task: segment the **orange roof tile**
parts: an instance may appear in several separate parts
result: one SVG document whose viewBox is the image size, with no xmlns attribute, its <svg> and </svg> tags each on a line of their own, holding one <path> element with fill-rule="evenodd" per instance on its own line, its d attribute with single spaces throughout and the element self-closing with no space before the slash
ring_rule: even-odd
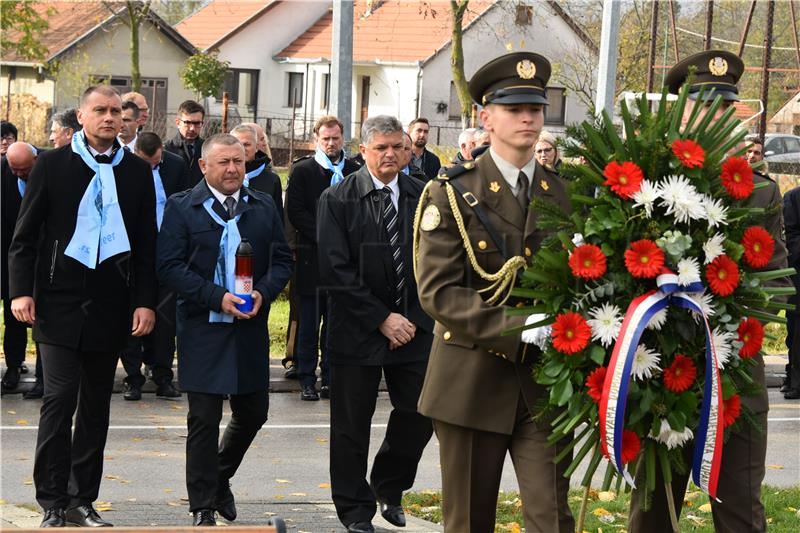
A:
<svg viewBox="0 0 800 533">
<path fill-rule="evenodd" d="M 757 113 L 751 106 L 744 102 L 734 102 L 734 109 L 735 107 L 734 116 L 735 118 L 743 120 L 753 117 Z"/>
<path fill-rule="evenodd" d="M 274 2 L 262 0 L 245 0 L 241 1 L 214 0 L 176 25 L 175 29 L 199 49 L 206 50 L 226 37 Z"/>
<path fill-rule="evenodd" d="M 77 39 L 112 16 L 112 12 L 99 1 L 93 1 L 71 2 L 64 1 L 60 2 L 38 2 L 33 5 L 34 9 L 48 21 L 50 27 L 41 34 L 40 40 L 48 50 L 47 60 L 56 55 L 71 44 Z M 18 57 L 13 51 L 4 51 L 2 60 L 11 61 L 29 62 L 30 60 Z M 13 41 L 18 38 L 19 33 L 11 30 L 9 38 Z M 52 15 L 48 13 L 54 11 Z"/>
<path fill-rule="evenodd" d="M 355 0 L 354 5 L 353 58 L 354 62 L 371 62 L 376 60 L 398 62 L 414 62 L 426 60 L 450 40 L 452 28 L 449 5 L 437 2 L 382 1 Z M 332 38 L 332 12 L 329 12 L 275 57 L 298 59 L 330 58 Z M 472 0 L 463 21 L 465 27 L 495 3 L 488 0 Z M 370 14 L 367 10 L 369 4 L 375 6 Z"/>
</svg>

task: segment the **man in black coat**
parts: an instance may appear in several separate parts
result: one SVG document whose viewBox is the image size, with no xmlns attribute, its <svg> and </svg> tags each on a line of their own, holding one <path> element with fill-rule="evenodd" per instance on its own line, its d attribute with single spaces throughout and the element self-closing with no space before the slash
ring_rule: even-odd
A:
<svg viewBox="0 0 800 533">
<path fill-rule="evenodd" d="M 11 308 L 16 319 L 33 325 L 33 339 L 39 343 L 44 371 L 44 401 L 41 409 L 33 475 L 37 500 L 45 511 L 42 527 L 107 525 L 91 506 L 98 496 L 109 417 L 109 407 L 118 355 L 130 334 L 141 336 L 150 333 L 154 324 L 157 291 L 154 266 L 156 230 L 154 189 L 148 164 L 122 149 L 116 139 L 121 123 L 121 98 L 111 86 L 99 85 L 88 88 L 82 95 L 78 117 L 83 127 L 70 144 L 41 154 L 28 180 L 9 254 Z M 74 432 L 70 429 L 75 414 Z"/>
<path fill-rule="evenodd" d="M 37 157 L 37 151 L 29 143 L 15 142 L 9 146 L 6 155 L 2 157 L 1 169 L 2 189 L 0 193 L 0 212 L 2 232 L 2 262 L 0 275 L 2 279 L 3 323 L 4 327 L 3 347 L 7 368 L 2 378 L 2 393 L 17 389 L 24 364 L 27 345 L 27 327 L 25 323 L 17 321 L 11 311 L 11 303 L 9 297 L 8 254 L 22 199 L 28 178 Z"/>
<path fill-rule="evenodd" d="M 179 105 L 178 114 L 175 120 L 178 131 L 175 137 L 164 144 L 164 150 L 181 156 L 190 172 L 190 179 L 189 186 L 193 186 L 203 180 L 203 174 L 199 165 L 201 155 L 203 140 L 200 136 L 204 121 L 205 111 L 203 106 L 192 100 L 186 100 Z"/>
<path fill-rule="evenodd" d="M 786 376 L 782 390 L 785 399 L 790 400 L 800 399 L 800 323 L 800 315 L 797 311 L 791 312 L 787 311 L 787 346 L 789 350 L 789 361 L 786 367 Z M 786 241 L 786 246 L 788 254 L 788 267 L 800 270 L 800 187 L 795 187 L 786 193 L 783 198 L 783 213 Z M 800 287 L 800 274 L 795 274 L 792 278 L 795 288 Z M 798 297 L 794 295 L 788 301 L 797 305 Z"/>
<path fill-rule="evenodd" d="M 271 170 L 271 160 L 265 153 L 257 158 L 257 133 L 254 128 L 248 125 L 239 125 L 231 130 L 231 134 L 239 140 L 245 150 L 246 161 L 244 186 L 254 190 L 260 191 L 271 196 L 279 212 L 282 221 L 283 219 L 283 193 L 280 178 L 276 173 Z"/>
<path fill-rule="evenodd" d="M 329 397 L 329 375 L 324 338 L 324 333 L 327 329 L 325 292 L 319 288 L 319 270 L 317 258 L 317 205 L 322 192 L 359 168 L 345 158 L 342 123 L 335 116 L 324 116 L 316 121 L 314 128 L 317 147 L 315 155 L 296 160 L 290 172 L 287 188 L 286 208 L 288 219 L 297 231 L 296 264 L 296 278 L 300 304 L 300 313 L 297 337 L 296 359 L 302 400 L 311 401 L 320 400 L 316 388 L 316 370 L 320 347 L 322 348 L 321 369 L 321 396 Z M 320 326 L 322 322 L 326 323 L 320 336 Z"/>
<path fill-rule="evenodd" d="M 399 527 L 406 525 L 401 502 L 402 493 L 413 485 L 419 459 L 432 434 L 431 422 L 417 412 L 417 403 L 424 378 L 432 340 L 433 321 L 420 307 L 412 265 L 412 240 L 414 215 L 424 183 L 399 172 L 398 157 L 403 148 L 402 124 L 395 117 L 377 116 L 364 121 L 360 149 L 366 165 L 324 192 L 319 200 L 318 234 L 321 287 L 327 289 L 329 296 L 329 322 L 327 345 L 330 360 L 331 402 L 330 469 L 333 499 L 340 521 L 353 533 L 370 533 L 377 499 L 384 519 Z M 374 460 L 369 482 L 366 477 L 371 422 L 382 374 L 385 378 L 393 408 L 383 442 Z"/>
<path fill-rule="evenodd" d="M 127 375 L 124 381 L 124 399 L 130 401 L 140 401 L 146 379 L 141 370 L 142 363 L 149 365 L 152 372 L 152 379 L 156 386 L 156 397 L 173 401 L 182 395 L 174 388 L 173 381 L 174 375 L 172 370 L 175 348 L 175 337 L 176 297 L 174 292 L 159 284 L 158 295 L 157 319 L 152 333 L 143 337 L 130 337 L 127 345 L 120 356 Z M 189 170 L 179 156 L 163 150 L 162 142 L 159 136 L 151 131 L 138 134 L 134 153 L 148 163 L 152 170 L 152 177 L 156 192 L 156 221 L 159 228 L 167 198 L 188 188 Z"/>
<path fill-rule="evenodd" d="M 191 190 L 173 196 L 168 202 L 158 240 L 158 274 L 161 282 L 178 293 L 177 322 L 179 381 L 189 400 L 186 472 L 189 502 L 195 526 L 216 525 L 215 510 L 229 521 L 236 519 L 236 508 L 229 484 L 250 444 L 267 418 L 269 377 L 269 333 L 267 327 L 270 305 L 291 277 L 292 260 L 278 212 L 271 197 L 243 186 L 245 160 L 243 148 L 235 137 L 225 134 L 209 137 L 203 148 L 201 164 L 206 179 Z M 227 272 L 235 260 L 237 237 L 250 243 L 253 251 L 252 271 L 253 310 L 244 313 L 234 306 L 245 302 L 234 294 L 234 283 Z M 219 430 L 224 395 L 229 395 L 232 417 L 219 443 Z M 220 249 L 231 251 L 224 257 L 220 257 Z"/>
<path fill-rule="evenodd" d="M 441 166 L 440 158 L 426 149 L 430 128 L 428 119 L 420 117 L 413 120 L 409 125 L 408 132 L 413 142 L 412 155 L 410 165 L 418 169 L 424 173 L 429 181 L 433 179 L 438 175 Z"/>
</svg>

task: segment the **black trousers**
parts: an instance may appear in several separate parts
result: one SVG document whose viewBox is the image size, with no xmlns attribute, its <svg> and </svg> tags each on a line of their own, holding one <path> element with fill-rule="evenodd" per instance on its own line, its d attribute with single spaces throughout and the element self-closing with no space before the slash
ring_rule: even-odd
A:
<svg viewBox="0 0 800 533">
<path fill-rule="evenodd" d="M 159 286 L 159 300 L 155 325 L 153 331 L 145 337 L 129 337 L 129 341 L 121 355 L 121 359 L 127 375 L 125 381 L 130 385 L 141 389 L 146 380 L 141 371 L 142 362 L 152 366 L 153 382 L 159 385 L 172 382 L 174 375 L 172 369 L 175 350 L 176 320 L 176 293 L 163 286 Z"/>
<path fill-rule="evenodd" d="M 11 312 L 11 300 L 3 298 L 3 309 L 4 329 L 3 348 L 5 355 L 6 363 L 8 367 L 18 367 L 24 362 L 27 343 L 27 325 L 17 320 Z"/>
<path fill-rule="evenodd" d="M 33 475 L 37 501 L 45 509 L 56 507 L 72 507 L 91 503 L 97 499 L 102 476 L 103 456 L 109 422 L 109 408 L 118 356 L 112 353 L 86 352 L 49 344 L 40 344 L 40 355 L 43 364 L 44 382 L 44 395 L 41 409 Z M 73 415 L 75 415 L 74 433 L 72 429 Z"/>
<path fill-rule="evenodd" d="M 800 389 L 800 328 L 798 322 L 800 322 L 800 314 L 796 312 L 792 312 L 786 311 L 787 325 L 787 336 L 786 343 L 788 350 L 788 362 L 785 367 L 786 373 L 790 387 L 794 389 Z M 799 304 L 797 295 L 794 295 L 789 298 L 788 302 L 796 305 Z M 795 288 L 800 290 L 797 283 L 795 283 Z"/>
<path fill-rule="evenodd" d="M 403 492 L 413 485 L 419 460 L 433 432 L 431 421 L 417 412 L 416 408 L 425 373 L 427 361 L 382 366 L 364 366 L 331 364 L 331 400 L 330 474 L 333 500 L 340 520 L 345 526 L 360 521 L 370 521 L 376 512 L 376 495 L 392 504 L 399 505 Z M 369 484 L 366 480 L 371 422 L 374 412 L 382 373 L 384 374 L 393 409 L 390 415 L 384 439 L 374 459 Z"/>
<path fill-rule="evenodd" d="M 268 417 L 269 401 L 268 390 L 253 393 L 229 396 L 232 415 L 220 442 L 219 429 L 224 399 L 222 395 L 193 392 L 188 392 L 189 411 L 187 419 L 188 431 L 186 447 L 186 480 L 191 512 L 216 508 L 218 488 L 225 486 L 238 469 L 249 446 Z"/>
</svg>

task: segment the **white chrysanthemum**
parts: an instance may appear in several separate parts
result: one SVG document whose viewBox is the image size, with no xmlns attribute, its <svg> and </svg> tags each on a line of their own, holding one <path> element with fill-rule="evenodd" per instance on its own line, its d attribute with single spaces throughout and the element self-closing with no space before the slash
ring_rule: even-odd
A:
<svg viewBox="0 0 800 533">
<path fill-rule="evenodd" d="M 667 308 L 664 308 L 654 314 L 650 320 L 647 325 L 647 329 L 653 330 L 660 331 L 663 326 L 667 320 Z"/>
<path fill-rule="evenodd" d="M 635 352 L 632 365 L 631 374 L 637 380 L 647 379 L 651 378 L 655 370 L 659 369 L 660 354 L 655 351 L 648 348 L 645 345 L 639 344 Z"/>
<path fill-rule="evenodd" d="M 604 347 L 611 345 L 617 338 L 620 330 L 623 318 L 619 308 L 615 305 L 605 303 L 601 306 L 590 309 L 588 314 L 591 318 L 587 320 L 592 332 L 592 340 L 599 340 Z"/>
<path fill-rule="evenodd" d="M 703 244 L 703 250 L 705 255 L 704 264 L 709 264 L 717 257 L 725 253 L 723 245 L 725 240 L 725 236 L 717 232 L 714 236 Z"/>
<path fill-rule="evenodd" d="M 699 262 L 694 257 L 687 257 L 680 260 L 677 265 L 678 275 L 678 283 L 683 286 L 700 281 L 700 269 Z"/>
<path fill-rule="evenodd" d="M 673 449 L 681 446 L 693 438 L 693 432 L 686 426 L 682 432 L 673 430 L 667 420 L 662 419 L 658 435 L 654 435 L 656 441 L 660 442 L 666 445 L 668 449 Z"/>
<path fill-rule="evenodd" d="M 702 294 L 694 293 L 688 294 L 689 298 L 695 302 L 703 311 L 707 317 L 713 316 L 716 312 L 713 305 L 714 299 L 712 295 L 707 292 L 703 292 Z M 699 322 L 700 316 L 694 313 L 695 320 Z"/>
<path fill-rule="evenodd" d="M 687 223 L 692 219 L 698 220 L 703 219 L 706 215 L 706 211 L 703 205 L 703 196 L 696 191 L 687 178 L 681 175 L 679 176 L 673 175 L 661 181 L 658 186 L 659 194 L 662 200 L 660 205 L 667 208 L 666 215 L 674 215 L 676 222 L 681 223 Z"/>
<path fill-rule="evenodd" d="M 727 224 L 727 214 L 728 208 L 724 205 L 720 199 L 714 199 L 708 196 L 703 196 L 703 205 L 706 215 L 706 219 L 708 222 L 710 227 L 715 227 Z"/>
<path fill-rule="evenodd" d="M 712 333 L 712 340 L 718 360 L 718 368 L 722 370 L 730 359 L 733 353 L 733 348 L 732 344 L 737 336 L 733 333 L 728 331 L 722 330 L 717 326 Z"/>
<path fill-rule="evenodd" d="M 660 198 L 659 190 L 657 186 L 648 180 L 643 180 L 640 189 L 630 197 L 634 200 L 634 207 L 644 207 L 647 218 L 651 218 L 652 214 L 652 211 L 655 201 Z"/>
</svg>

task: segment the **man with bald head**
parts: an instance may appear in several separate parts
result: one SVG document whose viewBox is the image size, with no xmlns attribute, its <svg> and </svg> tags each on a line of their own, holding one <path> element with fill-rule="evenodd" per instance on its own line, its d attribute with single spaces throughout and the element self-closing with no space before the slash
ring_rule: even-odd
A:
<svg viewBox="0 0 800 533">
<path fill-rule="evenodd" d="M 149 117 L 149 107 L 145 97 L 141 94 L 137 92 L 128 92 L 121 96 L 123 103 L 130 101 L 134 103 L 138 109 L 138 116 L 136 119 L 137 126 L 137 131 L 140 131 L 147 122 Z"/>
<path fill-rule="evenodd" d="M 26 324 L 16 320 L 11 312 L 11 304 L 8 295 L 8 253 L 28 177 L 36 159 L 36 149 L 26 142 L 16 142 L 9 145 L 6 155 L 2 160 L 2 195 L 1 202 L 2 232 L 2 296 L 4 316 L 4 333 L 3 346 L 7 367 L 2 379 L 2 392 L 16 390 L 19 383 L 27 345 L 27 337 Z"/>
</svg>

